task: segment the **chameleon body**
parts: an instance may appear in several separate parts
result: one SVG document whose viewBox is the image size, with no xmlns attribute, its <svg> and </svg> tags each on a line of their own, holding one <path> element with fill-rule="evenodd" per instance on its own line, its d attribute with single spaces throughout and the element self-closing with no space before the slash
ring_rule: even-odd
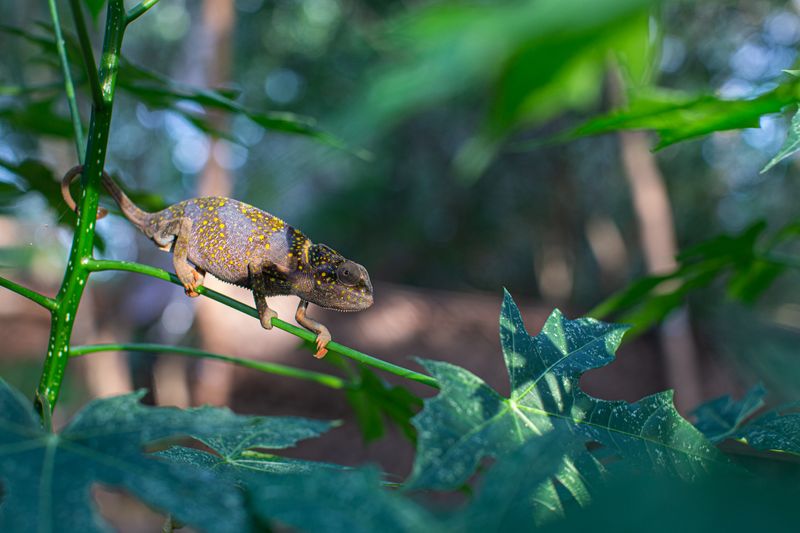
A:
<svg viewBox="0 0 800 533">
<path fill-rule="evenodd" d="M 360 311 L 373 304 L 373 289 L 366 268 L 347 259 L 326 245 L 312 242 L 300 231 L 277 217 L 243 202 L 223 197 L 205 197 L 182 201 L 157 212 L 146 212 L 134 204 L 105 171 L 101 182 L 117 203 L 125 217 L 163 250 L 172 251 L 175 271 L 189 297 L 197 296 L 197 287 L 202 284 L 206 272 L 222 280 L 252 290 L 261 325 L 266 329 L 272 329 L 271 319 L 278 314 L 267 306 L 267 296 L 293 294 L 301 298 L 296 314 L 298 323 L 317 334 L 317 357 L 323 357 L 331 337 L 327 328 L 306 315 L 308 303 L 339 311 Z M 76 205 L 69 192 L 69 185 L 83 170 L 79 165 L 70 170 L 62 180 L 62 194 L 69 207 L 76 211 Z M 106 214 L 101 209 L 98 219 Z"/>
</svg>

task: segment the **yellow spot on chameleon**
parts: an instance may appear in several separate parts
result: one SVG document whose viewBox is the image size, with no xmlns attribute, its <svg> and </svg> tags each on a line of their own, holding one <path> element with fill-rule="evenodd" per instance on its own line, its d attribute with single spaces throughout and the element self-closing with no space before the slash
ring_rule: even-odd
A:
<svg viewBox="0 0 800 533">
<path fill-rule="evenodd" d="M 270 244 L 268 243 L 265 244 L 265 249 L 270 249 Z"/>
</svg>

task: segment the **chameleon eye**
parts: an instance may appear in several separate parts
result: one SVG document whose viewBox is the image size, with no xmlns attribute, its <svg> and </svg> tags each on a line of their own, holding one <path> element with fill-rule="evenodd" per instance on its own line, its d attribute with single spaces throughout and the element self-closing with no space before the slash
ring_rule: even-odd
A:
<svg viewBox="0 0 800 533">
<path fill-rule="evenodd" d="M 337 267 L 337 279 L 344 284 L 350 286 L 356 285 L 360 278 L 358 271 L 355 266 L 348 262 L 347 262 Z"/>
</svg>

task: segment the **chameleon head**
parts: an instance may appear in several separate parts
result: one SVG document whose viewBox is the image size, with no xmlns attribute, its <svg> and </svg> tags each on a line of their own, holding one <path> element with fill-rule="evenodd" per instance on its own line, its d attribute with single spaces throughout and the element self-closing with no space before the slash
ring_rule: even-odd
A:
<svg viewBox="0 0 800 533">
<path fill-rule="evenodd" d="M 361 265 L 347 259 L 334 250 L 323 244 L 314 244 L 309 247 L 308 254 L 308 264 L 310 268 L 311 286 L 307 293 L 297 295 L 321 307 L 341 311 L 359 311 L 370 307 L 373 302 L 373 288 L 367 270 Z"/>
</svg>

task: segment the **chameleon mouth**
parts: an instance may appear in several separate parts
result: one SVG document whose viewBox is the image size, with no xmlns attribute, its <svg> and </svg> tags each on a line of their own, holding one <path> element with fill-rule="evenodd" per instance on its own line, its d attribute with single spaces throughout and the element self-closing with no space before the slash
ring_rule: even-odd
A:
<svg viewBox="0 0 800 533">
<path fill-rule="evenodd" d="M 372 294 L 366 295 L 357 295 L 356 298 L 350 301 L 340 302 L 324 305 L 316 304 L 320 307 L 326 309 L 345 313 L 362 311 L 372 306 L 374 302 Z"/>
</svg>

